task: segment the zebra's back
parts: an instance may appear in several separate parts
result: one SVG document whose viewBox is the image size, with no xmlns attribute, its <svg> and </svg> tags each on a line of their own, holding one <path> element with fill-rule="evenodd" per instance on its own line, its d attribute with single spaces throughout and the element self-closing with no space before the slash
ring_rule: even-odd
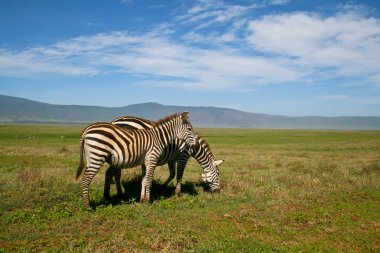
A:
<svg viewBox="0 0 380 253">
<path fill-rule="evenodd" d="M 123 116 L 116 119 L 111 122 L 112 124 L 117 125 L 126 129 L 145 129 L 152 128 L 156 123 L 153 121 L 148 120 L 131 116 Z"/>
</svg>

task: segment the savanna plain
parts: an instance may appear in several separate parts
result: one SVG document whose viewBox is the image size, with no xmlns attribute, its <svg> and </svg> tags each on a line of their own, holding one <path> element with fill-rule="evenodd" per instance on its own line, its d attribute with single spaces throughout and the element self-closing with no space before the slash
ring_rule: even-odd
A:
<svg viewBox="0 0 380 253">
<path fill-rule="evenodd" d="M 0 125 L 0 252 L 380 252 L 380 131 L 280 130 L 234 129 L 195 129 L 209 142 L 215 158 L 226 160 L 220 167 L 221 193 L 210 193 L 201 182 L 202 169 L 195 159 L 190 159 L 184 174 L 183 195 L 174 197 L 174 182 L 161 192 L 160 186 L 170 174 L 166 166 L 157 167 L 153 184 L 153 198 L 150 204 L 140 204 L 141 168 L 124 169 L 122 173 L 122 183 L 125 193 L 123 199 L 117 199 L 115 186 L 111 185 L 111 200 L 103 200 L 103 192 L 105 165 L 97 174 L 90 187 L 92 211 L 82 208 L 82 191 L 80 181 L 75 181 L 75 172 L 79 162 L 79 141 L 84 125 Z"/>
</svg>

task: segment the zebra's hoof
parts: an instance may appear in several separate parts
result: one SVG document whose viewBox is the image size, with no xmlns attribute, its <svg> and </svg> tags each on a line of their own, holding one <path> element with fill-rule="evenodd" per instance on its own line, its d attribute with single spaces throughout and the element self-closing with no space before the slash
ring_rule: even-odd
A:
<svg viewBox="0 0 380 253">
<path fill-rule="evenodd" d="M 149 203 L 149 199 L 147 198 L 143 198 L 139 200 L 141 201 L 139 202 L 144 203 Z"/>
<path fill-rule="evenodd" d="M 89 206 L 84 206 L 83 209 L 85 211 L 93 211 L 93 209 Z"/>
</svg>

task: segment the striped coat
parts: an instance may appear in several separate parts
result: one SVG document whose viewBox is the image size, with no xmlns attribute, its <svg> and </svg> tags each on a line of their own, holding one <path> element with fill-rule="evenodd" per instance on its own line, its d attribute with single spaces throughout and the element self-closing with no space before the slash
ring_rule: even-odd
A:
<svg viewBox="0 0 380 253">
<path fill-rule="evenodd" d="M 192 155 L 203 168 L 202 180 L 209 184 L 212 191 L 217 191 L 220 189 L 219 170 L 218 166 L 224 161 L 222 160 L 215 160 L 209 146 L 205 140 L 197 134 L 196 135 L 195 145 L 191 148 L 185 144 L 182 140 L 176 139 L 166 147 L 158 160 L 157 165 L 163 165 L 168 163 L 170 173 L 169 177 L 163 185 L 163 188 L 166 187 L 175 176 L 176 168 L 177 166 L 177 183 L 175 191 L 177 195 L 181 193 L 181 186 L 184 170 L 188 160 Z M 138 129 L 151 128 L 155 126 L 156 122 L 150 121 L 145 119 L 129 116 L 124 116 L 116 119 L 111 123 L 127 129 Z M 104 197 L 109 198 L 110 183 L 113 174 L 115 177 L 117 191 L 120 198 L 122 195 L 122 191 L 120 183 L 120 170 L 116 170 L 111 166 L 107 171 L 104 192 Z"/>
<path fill-rule="evenodd" d="M 84 165 L 84 155 L 86 159 L 87 165 L 82 180 L 84 206 L 89 208 L 89 186 L 93 178 L 99 170 L 102 165 L 106 162 L 117 171 L 123 168 L 129 168 L 141 165 L 146 171 L 145 175 L 142 181 L 142 187 L 140 201 L 144 202 L 150 200 L 150 191 L 154 170 L 158 162 L 159 158 L 167 146 L 175 139 L 180 139 L 187 145 L 192 147 L 195 143 L 195 134 L 190 122 L 188 112 L 180 114 L 176 114 L 159 121 L 153 128 L 129 130 L 107 122 L 101 123 L 95 123 L 87 127 L 82 133 L 81 140 L 80 164 L 77 170 L 77 178 L 81 175 Z"/>
</svg>

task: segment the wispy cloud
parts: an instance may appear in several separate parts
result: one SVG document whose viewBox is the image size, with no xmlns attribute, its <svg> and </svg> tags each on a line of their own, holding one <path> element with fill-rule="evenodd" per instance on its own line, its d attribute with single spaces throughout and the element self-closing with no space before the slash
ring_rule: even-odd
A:
<svg viewBox="0 0 380 253">
<path fill-rule="evenodd" d="M 176 16 L 176 21 L 183 25 L 194 25 L 193 30 L 197 30 L 224 23 L 233 22 L 237 20 L 240 20 L 251 10 L 262 8 L 274 5 L 281 5 L 289 2 L 285 0 L 259 1 L 247 5 L 233 4 L 226 4 L 221 1 L 202 1 L 198 0 L 194 6 L 188 9 L 186 13 L 182 15 Z"/>
<path fill-rule="evenodd" d="M 331 94 L 333 95 L 328 95 L 318 96 L 317 98 L 319 99 L 331 101 L 354 103 L 355 104 L 374 105 L 380 104 L 380 98 L 372 96 L 365 96 L 367 97 L 361 96 L 357 96 L 341 94 Z"/>
<path fill-rule="evenodd" d="M 355 103 L 359 104 L 374 105 L 380 105 L 380 98 L 378 97 L 367 97 L 365 98 L 356 98 L 352 100 Z"/>
<path fill-rule="evenodd" d="M 120 0 L 120 3 L 123 4 L 131 4 L 135 1 L 133 0 Z"/>
<path fill-rule="evenodd" d="M 96 23 L 92 22 L 88 22 L 84 24 L 90 27 L 94 27 L 103 28 L 107 26 L 103 23 L 98 23 L 94 22 Z"/>
<path fill-rule="evenodd" d="M 276 4 L 284 4 L 288 1 L 264 1 L 246 6 L 238 5 L 226 5 L 221 2 L 207 1 L 199 1 L 183 14 L 174 18 L 173 22 L 162 23 L 147 33 L 131 33 L 127 31 L 117 31 L 73 38 L 50 45 L 38 46 L 14 51 L 0 48 L 0 76 L 18 76 L 46 74 L 79 75 L 91 75 L 119 73 L 147 77 L 140 83 L 146 85 L 174 85 L 185 88 L 210 89 L 246 89 L 253 86 L 277 83 L 302 83 L 312 80 L 344 77 L 360 79 L 372 83 L 380 84 L 380 66 L 377 61 L 380 57 L 380 20 L 369 16 L 365 12 L 346 7 L 329 16 L 323 16 L 316 13 L 303 12 L 275 14 L 258 17 L 248 15 L 250 10 Z M 219 23 L 224 23 L 224 29 L 211 27 Z"/>
<path fill-rule="evenodd" d="M 347 95 L 341 94 L 331 94 L 333 95 L 328 95 L 318 96 L 319 99 L 328 100 L 338 100 L 347 99 L 348 97 Z"/>
</svg>

